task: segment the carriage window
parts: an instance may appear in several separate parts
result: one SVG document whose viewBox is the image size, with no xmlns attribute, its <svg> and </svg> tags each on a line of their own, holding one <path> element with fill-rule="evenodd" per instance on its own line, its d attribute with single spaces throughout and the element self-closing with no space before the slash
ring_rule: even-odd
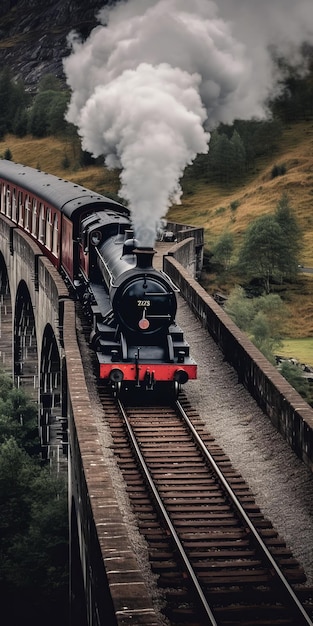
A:
<svg viewBox="0 0 313 626">
<path fill-rule="evenodd" d="M 6 197 L 6 213 L 7 217 L 11 218 L 12 211 L 11 202 L 11 191 L 9 185 L 7 186 Z"/>
<path fill-rule="evenodd" d="M 25 230 L 30 231 L 31 221 L 31 203 L 29 195 L 27 194 L 25 198 Z"/>
<path fill-rule="evenodd" d="M 12 218 L 14 222 L 17 222 L 17 203 L 16 194 L 16 190 L 14 187 L 12 195 Z"/>
<path fill-rule="evenodd" d="M 18 195 L 18 213 L 19 217 L 18 218 L 18 224 L 21 226 L 23 226 L 23 193 L 20 191 Z"/>
<path fill-rule="evenodd" d="M 45 211 L 44 206 L 41 202 L 40 206 L 39 215 L 39 239 L 43 244 L 45 241 Z"/>
<path fill-rule="evenodd" d="M 5 200 L 6 188 L 5 183 L 2 183 L 1 186 L 1 213 L 4 214 L 5 214 Z"/>
<path fill-rule="evenodd" d="M 50 208 L 49 207 L 47 211 L 46 224 L 46 243 L 45 241 L 46 247 L 50 250 L 51 250 L 52 236 L 52 212 Z"/>
<path fill-rule="evenodd" d="M 36 198 L 33 199 L 32 214 L 32 233 L 36 238 L 37 236 L 37 202 Z"/>
<path fill-rule="evenodd" d="M 59 243 L 58 224 L 58 215 L 56 214 L 54 215 L 53 228 L 53 236 L 52 251 L 55 256 L 58 257 L 59 251 Z"/>
</svg>

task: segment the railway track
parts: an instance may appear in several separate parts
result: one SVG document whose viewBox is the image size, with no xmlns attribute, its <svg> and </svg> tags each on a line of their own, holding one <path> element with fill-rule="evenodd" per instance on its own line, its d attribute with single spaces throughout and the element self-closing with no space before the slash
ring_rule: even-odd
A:
<svg viewBox="0 0 313 626">
<path fill-rule="evenodd" d="M 184 394 L 173 405 L 124 403 L 112 398 L 108 390 L 100 387 L 99 392 L 114 441 L 114 449 L 140 530 L 147 542 L 152 571 L 156 574 L 165 599 L 164 614 L 170 624 L 234 626 L 313 625 L 313 589 L 305 584 L 304 572 L 270 522 L 264 518 L 244 480 L 233 468 L 230 461 L 206 430 L 198 415 L 189 404 Z"/>
<path fill-rule="evenodd" d="M 307 585 L 303 570 L 269 520 L 265 519 L 244 479 L 232 466 L 230 460 L 208 432 L 198 414 L 190 405 L 185 394 L 179 395 L 179 402 L 172 404 L 151 403 L 143 404 L 128 403 L 126 407 L 120 400 L 114 399 L 107 388 L 99 386 L 98 393 L 104 409 L 104 419 L 109 424 L 114 444 L 114 453 L 123 476 L 130 501 L 140 532 L 145 538 L 152 570 L 157 577 L 164 600 L 164 624 L 174 626 L 199 626 L 204 624 L 222 626 L 292 626 L 313 625 L 313 588 Z M 77 310 L 85 340 L 89 337 L 90 328 L 78 306 Z M 93 352 L 86 348 L 92 362 L 94 357 Z"/>
</svg>

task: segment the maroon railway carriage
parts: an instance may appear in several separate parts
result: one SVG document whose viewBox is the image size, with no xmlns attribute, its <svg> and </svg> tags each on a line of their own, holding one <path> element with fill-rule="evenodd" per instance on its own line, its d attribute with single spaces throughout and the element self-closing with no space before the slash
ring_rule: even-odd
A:
<svg viewBox="0 0 313 626">
<path fill-rule="evenodd" d="M 79 258 L 85 264 L 87 264 L 80 240 L 80 226 L 82 218 L 93 212 L 113 209 L 128 217 L 129 213 L 127 208 L 112 200 L 74 183 L 32 168 L 5 160 L 0 160 L 0 211 L 32 237 L 39 245 L 46 255 L 59 270 L 63 269 L 72 283 L 79 273 Z"/>
</svg>

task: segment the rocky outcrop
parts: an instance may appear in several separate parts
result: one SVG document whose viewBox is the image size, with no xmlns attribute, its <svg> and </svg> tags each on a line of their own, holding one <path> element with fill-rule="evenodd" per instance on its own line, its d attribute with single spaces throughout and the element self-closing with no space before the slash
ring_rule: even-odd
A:
<svg viewBox="0 0 313 626">
<path fill-rule="evenodd" d="M 84 39 L 97 24 L 96 13 L 105 5 L 115 3 L 104 0 L 52 0 L 1 0 L 0 9 L 0 67 L 9 66 L 15 77 L 22 79 L 29 90 L 34 91 L 41 77 L 47 73 L 51 73 L 64 80 L 62 58 L 68 54 L 67 35 L 72 30 L 79 32 Z"/>
</svg>

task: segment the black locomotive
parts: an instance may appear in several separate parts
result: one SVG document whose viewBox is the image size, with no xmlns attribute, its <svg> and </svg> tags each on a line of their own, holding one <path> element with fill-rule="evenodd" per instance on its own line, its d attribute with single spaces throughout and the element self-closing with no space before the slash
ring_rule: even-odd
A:
<svg viewBox="0 0 313 626">
<path fill-rule="evenodd" d="M 182 331 L 175 322 L 177 305 L 176 294 L 177 289 L 165 274 L 153 268 L 154 249 L 140 248 L 132 231 L 129 210 L 121 204 L 78 185 L 34 169 L 8 161 L 0 160 L 0 211 L 15 224 L 28 233 L 37 243 L 70 284 L 71 288 L 81 300 L 92 325 L 90 341 L 97 355 L 98 377 L 112 386 L 115 393 L 123 389 L 157 390 L 165 386 L 177 394 L 181 385 L 197 376 L 197 366 L 189 354 L 189 345 L 185 342 Z"/>
</svg>

